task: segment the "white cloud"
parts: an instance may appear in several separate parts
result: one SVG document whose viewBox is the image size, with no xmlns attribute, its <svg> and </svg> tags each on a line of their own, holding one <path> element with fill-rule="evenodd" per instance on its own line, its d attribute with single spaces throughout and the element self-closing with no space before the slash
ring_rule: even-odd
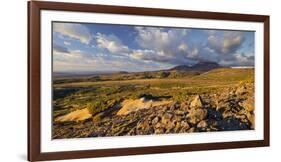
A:
<svg viewBox="0 0 281 162">
<path fill-rule="evenodd" d="M 116 54 L 125 54 L 130 52 L 129 48 L 122 43 L 121 40 L 114 35 L 107 35 L 99 33 L 97 33 L 96 37 L 97 47 L 99 48 L 106 49 L 110 52 Z"/>
<path fill-rule="evenodd" d="M 78 71 L 95 71 L 96 68 L 100 68 L 99 64 L 100 64 L 102 57 L 96 57 L 96 58 L 92 55 L 83 51 L 79 50 L 72 50 L 67 53 L 58 51 L 54 51 L 53 53 L 54 67 L 54 71 Z"/>
<path fill-rule="evenodd" d="M 234 55 L 236 59 L 240 66 L 250 66 L 248 65 L 253 66 L 254 64 L 254 55 L 252 54 L 245 55 L 244 53 L 237 53 Z"/>
<path fill-rule="evenodd" d="M 54 66 L 54 71 L 57 72 L 64 72 L 68 71 L 72 72 L 87 71 L 140 71 L 159 70 L 167 67 L 167 65 L 166 64 L 156 63 L 150 61 L 135 59 L 130 57 L 126 57 L 122 55 L 110 55 L 110 57 L 109 58 L 107 54 L 102 53 L 92 54 L 87 53 L 83 51 L 77 50 L 73 50 L 68 52 L 56 51 L 54 50 L 53 54 Z"/>
<path fill-rule="evenodd" d="M 56 32 L 64 36 L 68 36 L 68 37 L 79 40 L 80 42 L 85 44 L 89 44 L 91 40 L 92 39 L 91 34 L 87 27 L 84 26 L 80 24 L 68 23 L 55 23 L 54 22 L 53 27 L 54 32 Z"/>
<path fill-rule="evenodd" d="M 188 45 L 187 44 L 182 42 L 178 47 L 179 50 L 187 52 L 188 50 Z"/>
<path fill-rule="evenodd" d="M 63 41 L 64 45 L 70 46 L 72 44 L 70 42 L 64 41 L 64 43 Z"/>
<path fill-rule="evenodd" d="M 241 66 L 254 64 L 254 59 L 253 54 L 246 55 L 238 51 L 240 50 L 245 39 L 243 32 L 235 31 L 222 31 L 210 30 L 202 32 L 202 34 L 207 34 L 206 37 L 207 39 L 205 43 L 203 39 L 195 44 L 191 41 L 195 38 L 187 33 L 194 31 L 179 29 L 165 29 L 150 27 L 137 27 L 135 28 L 138 33 L 136 40 L 143 49 L 135 50 L 131 54 L 134 58 L 139 59 L 172 64 L 172 65 L 187 64 L 193 64 L 202 61 L 207 61 L 216 62 L 222 65 L 229 66 L 237 65 Z"/>
<path fill-rule="evenodd" d="M 191 31 L 187 29 L 167 29 L 155 27 L 134 27 L 138 34 L 136 40 L 141 47 L 145 49 L 139 50 L 133 52 L 132 55 L 140 59 L 148 60 L 176 65 L 183 64 L 193 64 L 197 62 L 194 59 L 198 52 L 191 44 L 188 40 L 188 33 Z"/>
<path fill-rule="evenodd" d="M 216 31 L 215 33 L 214 31 L 209 33 L 208 42 L 208 46 L 213 49 L 218 53 L 223 54 L 234 54 L 241 46 L 244 40 L 243 34 L 242 32 L 234 31 L 228 31 L 220 32 L 221 35 L 219 35 Z"/>
<path fill-rule="evenodd" d="M 188 29 L 172 29 L 164 30 L 163 28 L 153 27 L 135 27 L 138 33 L 138 35 L 136 39 L 140 46 L 147 49 L 152 49 L 156 51 L 163 51 L 167 54 L 173 54 L 170 52 L 178 48 L 179 44 L 185 43 L 186 37 L 188 33 Z"/>
<path fill-rule="evenodd" d="M 205 58 L 212 60 L 212 59 L 217 62 L 221 65 L 228 66 L 253 66 L 254 64 L 254 55 L 255 54 L 251 53 L 246 54 L 238 51 L 242 48 L 242 47 L 245 40 L 244 33 L 239 31 L 215 31 L 213 30 L 208 33 L 208 41 L 206 47 L 201 50 L 201 53 L 204 54 Z M 212 56 L 213 57 L 208 57 L 208 56 Z"/>
<path fill-rule="evenodd" d="M 54 60 L 58 60 L 68 62 L 76 62 L 81 61 L 81 60 L 84 56 L 82 52 L 79 50 L 72 51 L 66 52 L 54 50 L 53 54 Z"/>
</svg>

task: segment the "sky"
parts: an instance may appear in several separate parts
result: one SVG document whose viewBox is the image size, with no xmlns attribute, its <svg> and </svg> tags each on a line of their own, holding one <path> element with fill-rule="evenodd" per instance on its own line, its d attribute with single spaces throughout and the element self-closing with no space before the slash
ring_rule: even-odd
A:
<svg viewBox="0 0 281 162">
<path fill-rule="evenodd" d="M 79 23 L 53 22 L 52 28 L 53 30 L 53 68 L 54 72 L 79 72 L 126 71 L 130 72 L 147 71 L 151 71 L 171 68 L 180 65 L 187 65 L 191 66 L 199 62 L 206 61 L 215 62 L 223 66 L 254 66 L 254 44 L 254 32 L 250 31 L 238 31 L 207 29 L 183 28 L 160 27 L 140 26 L 119 25 L 88 23 Z"/>
</svg>

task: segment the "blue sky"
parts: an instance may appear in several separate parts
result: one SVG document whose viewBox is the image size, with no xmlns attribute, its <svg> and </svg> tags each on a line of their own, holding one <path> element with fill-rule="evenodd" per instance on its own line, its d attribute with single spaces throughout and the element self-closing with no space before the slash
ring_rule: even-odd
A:
<svg viewBox="0 0 281 162">
<path fill-rule="evenodd" d="M 150 71 L 164 69 L 168 69 L 178 65 L 192 65 L 202 61 L 212 61 L 224 66 L 254 66 L 254 32 L 244 31 L 214 30 L 201 29 L 181 28 L 157 27 L 99 24 L 53 22 L 53 67 L 55 72 L 80 72 L 103 71 Z"/>
</svg>

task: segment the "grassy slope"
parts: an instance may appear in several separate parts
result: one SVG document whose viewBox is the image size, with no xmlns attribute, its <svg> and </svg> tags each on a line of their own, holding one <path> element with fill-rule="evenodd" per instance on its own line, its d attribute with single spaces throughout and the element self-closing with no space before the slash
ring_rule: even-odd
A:
<svg viewBox="0 0 281 162">
<path fill-rule="evenodd" d="M 68 91 L 71 89 L 76 89 L 76 90 L 62 97 L 55 99 L 54 104 L 54 115 L 56 116 L 64 114 L 77 109 L 88 108 L 94 115 L 107 109 L 111 106 L 125 99 L 136 98 L 144 94 L 150 94 L 162 98 L 167 98 L 174 101 L 184 101 L 189 95 L 207 93 L 213 93 L 221 88 L 231 87 L 242 82 L 254 82 L 254 69 L 240 69 L 220 68 L 222 69 L 217 69 L 198 75 L 187 75 L 177 79 L 167 78 L 159 79 L 161 78 L 143 79 L 139 75 L 137 79 L 127 80 L 117 79 L 119 80 L 113 80 L 106 76 L 111 80 L 105 81 L 93 81 L 69 82 L 57 84 L 53 85 L 55 90 L 63 91 Z M 117 74 L 112 76 L 116 78 Z"/>
</svg>

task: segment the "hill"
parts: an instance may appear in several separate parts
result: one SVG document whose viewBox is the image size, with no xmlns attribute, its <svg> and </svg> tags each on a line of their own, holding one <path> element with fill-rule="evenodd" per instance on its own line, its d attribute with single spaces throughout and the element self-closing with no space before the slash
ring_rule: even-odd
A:
<svg viewBox="0 0 281 162">
<path fill-rule="evenodd" d="M 177 70 L 178 71 L 207 71 L 218 68 L 222 67 L 217 63 L 215 62 L 200 62 L 192 66 L 184 65 L 180 65 L 176 66 L 173 68 L 169 69 L 169 71 Z"/>
<path fill-rule="evenodd" d="M 179 65 L 174 67 L 170 69 L 154 71 L 134 72 L 119 71 L 117 72 L 109 72 L 101 73 L 103 72 L 84 73 L 78 74 L 80 73 L 63 73 L 61 74 L 57 73 L 53 75 L 54 77 L 54 83 L 59 83 L 80 82 L 85 82 L 106 81 L 120 81 L 125 80 L 146 79 L 152 79 L 167 78 L 176 79 L 197 76 L 195 75 L 200 75 L 201 73 L 215 69 L 221 68 L 222 67 L 218 64 L 214 62 L 200 62 L 192 66 L 184 65 Z"/>
</svg>

